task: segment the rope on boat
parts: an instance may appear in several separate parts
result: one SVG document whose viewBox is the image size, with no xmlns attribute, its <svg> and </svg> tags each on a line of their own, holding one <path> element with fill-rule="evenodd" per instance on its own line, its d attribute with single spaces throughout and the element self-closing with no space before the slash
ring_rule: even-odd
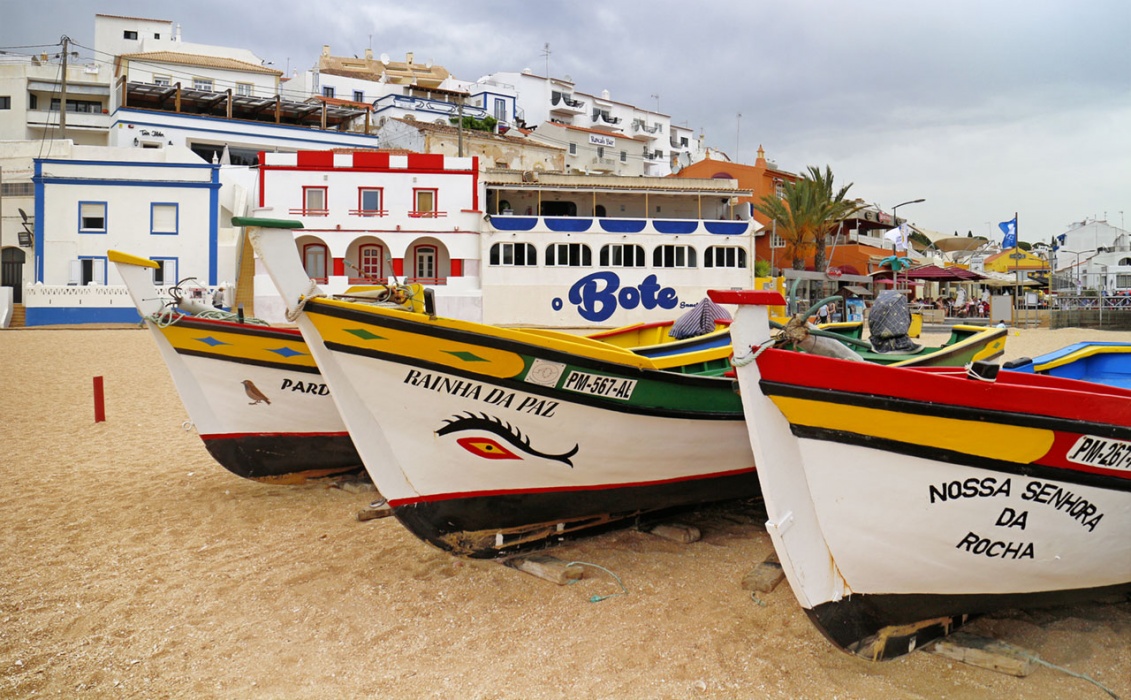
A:
<svg viewBox="0 0 1131 700">
<path fill-rule="evenodd" d="M 752 362 L 774 343 L 776 342 L 774 338 L 771 338 L 758 345 L 756 351 L 752 345 L 750 352 L 740 357 L 737 356 L 733 358 L 732 363 L 735 367 L 742 367 Z"/>
<path fill-rule="evenodd" d="M 319 297 L 325 297 L 323 293 L 316 293 L 318 287 L 314 280 L 311 280 L 307 291 L 299 296 L 296 306 L 292 311 L 288 309 L 285 315 L 287 320 L 292 323 L 296 322 L 302 311 L 305 304 L 309 299 Z"/>
<path fill-rule="evenodd" d="M 594 595 L 590 597 L 589 602 L 594 603 L 600 602 L 606 599 L 619 595 L 627 595 L 628 591 L 619 577 L 615 573 L 604 567 L 593 563 L 578 561 L 571 561 L 565 566 L 580 565 L 594 567 L 607 573 L 613 577 L 621 588 L 621 591 L 605 595 Z M 570 580 L 570 584 L 576 583 L 579 579 Z"/>
<path fill-rule="evenodd" d="M 1048 662 L 1033 654 L 1028 656 L 1034 662 L 1054 670 L 1059 671 L 1071 676 L 1085 680 L 1093 684 L 1102 690 L 1113 699 L 1119 700 L 1119 696 L 1114 692 L 1088 675 L 1072 671 L 1066 668 Z"/>
</svg>

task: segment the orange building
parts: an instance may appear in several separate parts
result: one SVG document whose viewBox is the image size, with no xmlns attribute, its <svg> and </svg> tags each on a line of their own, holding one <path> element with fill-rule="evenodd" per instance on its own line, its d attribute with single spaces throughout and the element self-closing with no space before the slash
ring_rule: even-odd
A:
<svg viewBox="0 0 1131 700">
<path fill-rule="evenodd" d="M 781 194 L 781 189 L 785 182 L 795 181 L 800 178 L 796 174 L 778 169 L 775 163 L 766 160 L 764 149 L 759 145 L 755 165 L 749 165 L 708 158 L 684 167 L 672 177 L 733 179 L 737 181 L 739 189 L 752 191 L 752 196 L 739 198 L 739 203 L 748 203 L 752 205 L 761 201 L 764 196 L 772 194 Z M 776 252 L 780 258 L 781 250 L 771 251 L 769 220 L 765 215 L 755 211 L 753 215 L 755 220 L 766 228 L 755 240 L 755 258 L 773 262 L 775 267 L 789 267 L 789 263 L 773 259 L 772 252 Z"/>
</svg>

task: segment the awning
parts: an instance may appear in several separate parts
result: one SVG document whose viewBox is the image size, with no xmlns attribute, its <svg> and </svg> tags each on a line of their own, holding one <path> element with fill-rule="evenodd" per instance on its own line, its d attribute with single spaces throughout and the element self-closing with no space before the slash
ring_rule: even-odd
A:
<svg viewBox="0 0 1131 700">
<path fill-rule="evenodd" d="M 870 297 L 873 293 L 869 289 L 862 287 L 854 285 L 846 285 L 840 288 L 846 290 L 850 292 L 859 296 L 869 295 Z"/>
</svg>

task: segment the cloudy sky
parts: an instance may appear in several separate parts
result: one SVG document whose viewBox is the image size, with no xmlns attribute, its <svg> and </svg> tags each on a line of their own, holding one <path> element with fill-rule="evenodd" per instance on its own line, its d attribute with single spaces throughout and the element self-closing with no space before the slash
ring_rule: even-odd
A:
<svg viewBox="0 0 1131 700">
<path fill-rule="evenodd" d="M 706 143 L 742 162 L 753 162 L 759 144 L 782 169 L 801 173 L 808 166 L 830 166 L 839 184 L 853 183 L 849 194 L 884 207 L 923 197 L 927 201 L 899 209 L 902 216 L 925 229 L 1001 237 L 997 224 L 1018 213 L 1021 240 L 1046 240 L 1084 219 L 1101 219 L 1126 230 L 1131 219 L 1131 4 L 1125 0 L 867 0 L 840 3 L 831 0 L 601 1 L 336 0 L 332 3 L 289 0 L 264 2 L 141 0 L 0 0 L 0 48 L 57 42 L 63 34 L 91 48 L 95 12 L 179 22 L 186 42 L 247 48 L 282 70 L 312 68 L 324 43 L 337 55 L 362 55 L 366 48 L 401 59 L 407 52 L 442 65 L 459 78 L 473 80 L 492 72 L 530 70 L 555 77 L 570 75 L 583 93 L 608 90 L 614 100 L 655 108 L 706 135 Z"/>
</svg>

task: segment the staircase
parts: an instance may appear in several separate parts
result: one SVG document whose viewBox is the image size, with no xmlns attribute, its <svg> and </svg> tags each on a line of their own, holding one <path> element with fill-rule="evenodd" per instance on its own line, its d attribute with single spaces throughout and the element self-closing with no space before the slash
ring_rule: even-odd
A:
<svg viewBox="0 0 1131 700">
<path fill-rule="evenodd" d="M 24 304 L 13 304 L 13 308 L 12 317 L 9 326 L 10 328 L 25 327 L 26 323 L 26 308 Z"/>
</svg>

